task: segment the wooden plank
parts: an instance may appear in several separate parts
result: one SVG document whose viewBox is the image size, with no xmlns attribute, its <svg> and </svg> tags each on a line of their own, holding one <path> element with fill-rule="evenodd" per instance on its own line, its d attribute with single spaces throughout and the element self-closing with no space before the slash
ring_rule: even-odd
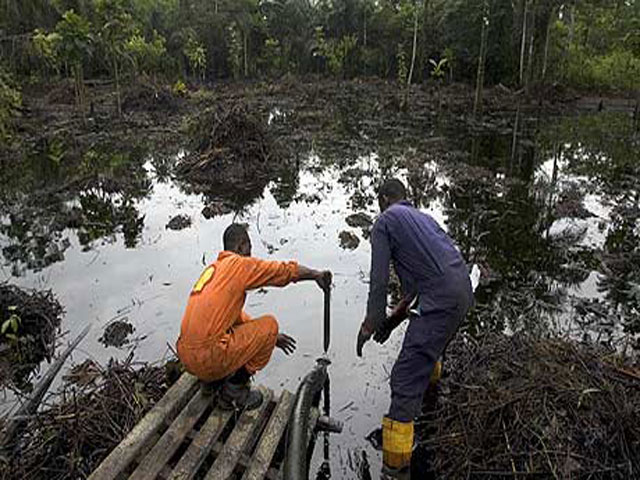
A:
<svg viewBox="0 0 640 480">
<path fill-rule="evenodd" d="M 138 455 L 140 451 L 150 437 L 158 433 L 166 421 L 172 421 L 198 387 L 197 378 L 185 372 L 180 378 L 134 428 L 127 436 L 98 467 L 90 476 L 88 480 L 112 480 L 122 473 Z"/>
<path fill-rule="evenodd" d="M 232 415 L 232 411 L 224 411 L 216 409 L 211 414 L 205 423 L 195 437 L 187 450 L 171 473 L 169 480 L 190 480 L 193 478 L 219 438 Z"/>
<path fill-rule="evenodd" d="M 255 410 L 243 412 L 241 416 L 219 455 L 205 478 L 207 480 L 223 480 L 229 478 L 233 472 L 240 457 L 255 433 L 254 432 L 260 423 L 261 418 L 266 414 L 268 405 L 272 398 L 273 392 L 262 387 L 260 387 L 264 397 L 262 405 Z"/>
<path fill-rule="evenodd" d="M 285 390 L 282 393 L 277 406 L 271 417 L 257 446 L 248 469 L 242 477 L 243 480 L 261 480 L 265 477 L 288 422 L 293 400 L 292 394 Z"/>
<path fill-rule="evenodd" d="M 201 388 L 186 406 L 180 413 L 168 429 L 144 458 L 130 477 L 130 480 L 154 480 L 158 474 L 169 459 L 173 456 L 184 440 L 186 436 L 192 429 L 200 418 L 211 401 L 211 397 L 203 395 Z"/>
</svg>

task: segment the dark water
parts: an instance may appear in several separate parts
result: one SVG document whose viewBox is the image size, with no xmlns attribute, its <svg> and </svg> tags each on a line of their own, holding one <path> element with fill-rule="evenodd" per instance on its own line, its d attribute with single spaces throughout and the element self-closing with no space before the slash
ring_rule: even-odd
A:
<svg viewBox="0 0 640 480">
<path fill-rule="evenodd" d="M 167 175 L 171 165 L 184 152 L 155 152 L 149 147 L 96 148 L 86 153 L 82 167 L 94 181 L 72 195 L 35 203 L 27 200 L 43 183 L 63 182 L 78 171 L 66 171 L 63 146 L 50 145 L 6 181 L 0 231 L 1 263 L 0 278 L 22 286 L 53 290 L 67 311 L 62 327 L 72 339 L 88 323 L 94 328 L 72 357 L 75 364 L 88 358 L 104 364 L 112 357 L 126 357 L 134 347 L 140 361 L 157 361 L 169 355 L 178 334 L 186 297 L 205 264 L 215 259 L 225 227 L 232 221 L 248 222 L 256 256 L 272 259 L 296 259 L 305 265 L 334 271 L 330 360 L 332 414 L 345 423 L 344 433 L 329 442 L 333 478 L 357 478 L 367 462 L 375 479 L 381 457 L 368 444 L 364 437 L 378 425 L 388 406 L 388 378 L 403 337 L 399 330 L 384 347 L 368 343 L 362 360 L 355 357 L 355 341 L 366 303 L 370 246 L 362 229 L 349 227 L 344 219 L 356 211 L 375 217 L 374 186 L 382 174 L 395 174 L 407 182 L 413 200 L 451 233 L 467 257 L 483 265 L 486 275 L 477 293 L 478 304 L 464 328 L 470 331 L 527 329 L 611 343 L 632 347 L 639 329 L 640 293 L 638 137 L 627 114 L 603 114 L 561 118 L 540 118 L 524 114 L 519 117 L 497 117 L 478 126 L 454 119 L 441 122 L 425 143 L 424 132 L 409 133 L 403 142 L 351 133 L 351 142 L 340 147 L 321 145 L 300 153 L 296 167 L 269 182 L 264 189 L 234 195 L 235 212 L 206 220 L 201 213 L 206 199 L 188 192 Z M 313 285 L 303 284 L 281 289 L 259 290 L 248 295 L 246 310 L 251 314 L 274 313 L 282 330 L 298 339 L 298 351 L 290 359 L 278 351 L 256 381 L 278 390 L 294 390 L 322 353 L 323 294 Z M 121 349 L 107 348 L 98 341 L 106 325 L 117 319 L 133 324 L 135 341 Z M 193 225 L 179 232 L 164 228 L 175 214 L 189 215 Z M 339 234 L 347 229 L 361 240 L 354 251 L 340 248 Z M 323 448 L 316 448 L 315 466 L 320 464 Z"/>
</svg>

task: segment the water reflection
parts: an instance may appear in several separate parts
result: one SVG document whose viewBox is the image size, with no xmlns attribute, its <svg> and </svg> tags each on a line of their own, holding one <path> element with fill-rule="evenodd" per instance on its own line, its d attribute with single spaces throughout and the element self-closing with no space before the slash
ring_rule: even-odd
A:
<svg viewBox="0 0 640 480">
<path fill-rule="evenodd" d="M 82 246 L 88 249 L 96 239 L 114 238 L 117 233 L 122 233 L 127 248 L 135 248 L 144 226 L 144 216 L 138 210 L 137 203 L 150 194 L 152 183 L 143 164 L 147 153 L 145 149 L 135 147 L 127 151 L 113 150 L 108 145 L 101 149 L 89 149 L 81 158 L 52 157 L 50 145 L 46 150 L 33 156 L 24 172 L 22 181 L 4 182 L 2 192 L 2 221 L 0 228 L 4 261 L 10 264 L 14 275 L 20 275 L 25 269 L 38 270 L 65 259 L 64 252 L 70 245 L 68 230 L 75 230 Z M 15 178 L 15 171 L 5 172 L 5 178 Z M 63 161 L 65 172 L 65 177 L 59 175 Z M 57 173 L 49 176 L 51 164 Z"/>
</svg>

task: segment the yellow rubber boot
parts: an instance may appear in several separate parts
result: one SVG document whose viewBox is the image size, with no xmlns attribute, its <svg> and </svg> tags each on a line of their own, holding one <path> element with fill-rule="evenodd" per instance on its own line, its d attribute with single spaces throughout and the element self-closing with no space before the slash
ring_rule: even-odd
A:
<svg viewBox="0 0 640 480">
<path fill-rule="evenodd" d="M 430 379 L 430 384 L 434 385 L 438 383 L 440 381 L 442 374 L 442 363 L 440 360 L 435 363 Z"/>
<path fill-rule="evenodd" d="M 383 427 L 383 462 L 386 467 L 396 470 L 402 470 L 410 466 L 413 447 L 414 431 L 414 422 L 401 422 L 393 420 L 384 416 L 382 425 Z"/>
</svg>

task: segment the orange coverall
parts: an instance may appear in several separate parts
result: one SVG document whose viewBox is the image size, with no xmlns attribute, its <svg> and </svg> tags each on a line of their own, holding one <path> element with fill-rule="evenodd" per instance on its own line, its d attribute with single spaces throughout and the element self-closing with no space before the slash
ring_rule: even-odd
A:
<svg viewBox="0 0 640 480">
<path fill-rule="evenodd" d="M 299 278 L 298 263 L 292 262 L 266 261 L 250 257 L 245 257 L 226 250 L 219 254 L 217 261 L 205 269 L 191 292 L 182 322 L 180 336 L 177 343 L 178 356 L 188 372 L 205 381 L 220 380 L 244 366 L 251 375 L 266 366 L 275 347 L 278 333 L 278 324 L 274 316 L 266 315 L 252 320 L 243 310 L 247 291 L 265 286 L 285 286 Z"/>
</svg>

